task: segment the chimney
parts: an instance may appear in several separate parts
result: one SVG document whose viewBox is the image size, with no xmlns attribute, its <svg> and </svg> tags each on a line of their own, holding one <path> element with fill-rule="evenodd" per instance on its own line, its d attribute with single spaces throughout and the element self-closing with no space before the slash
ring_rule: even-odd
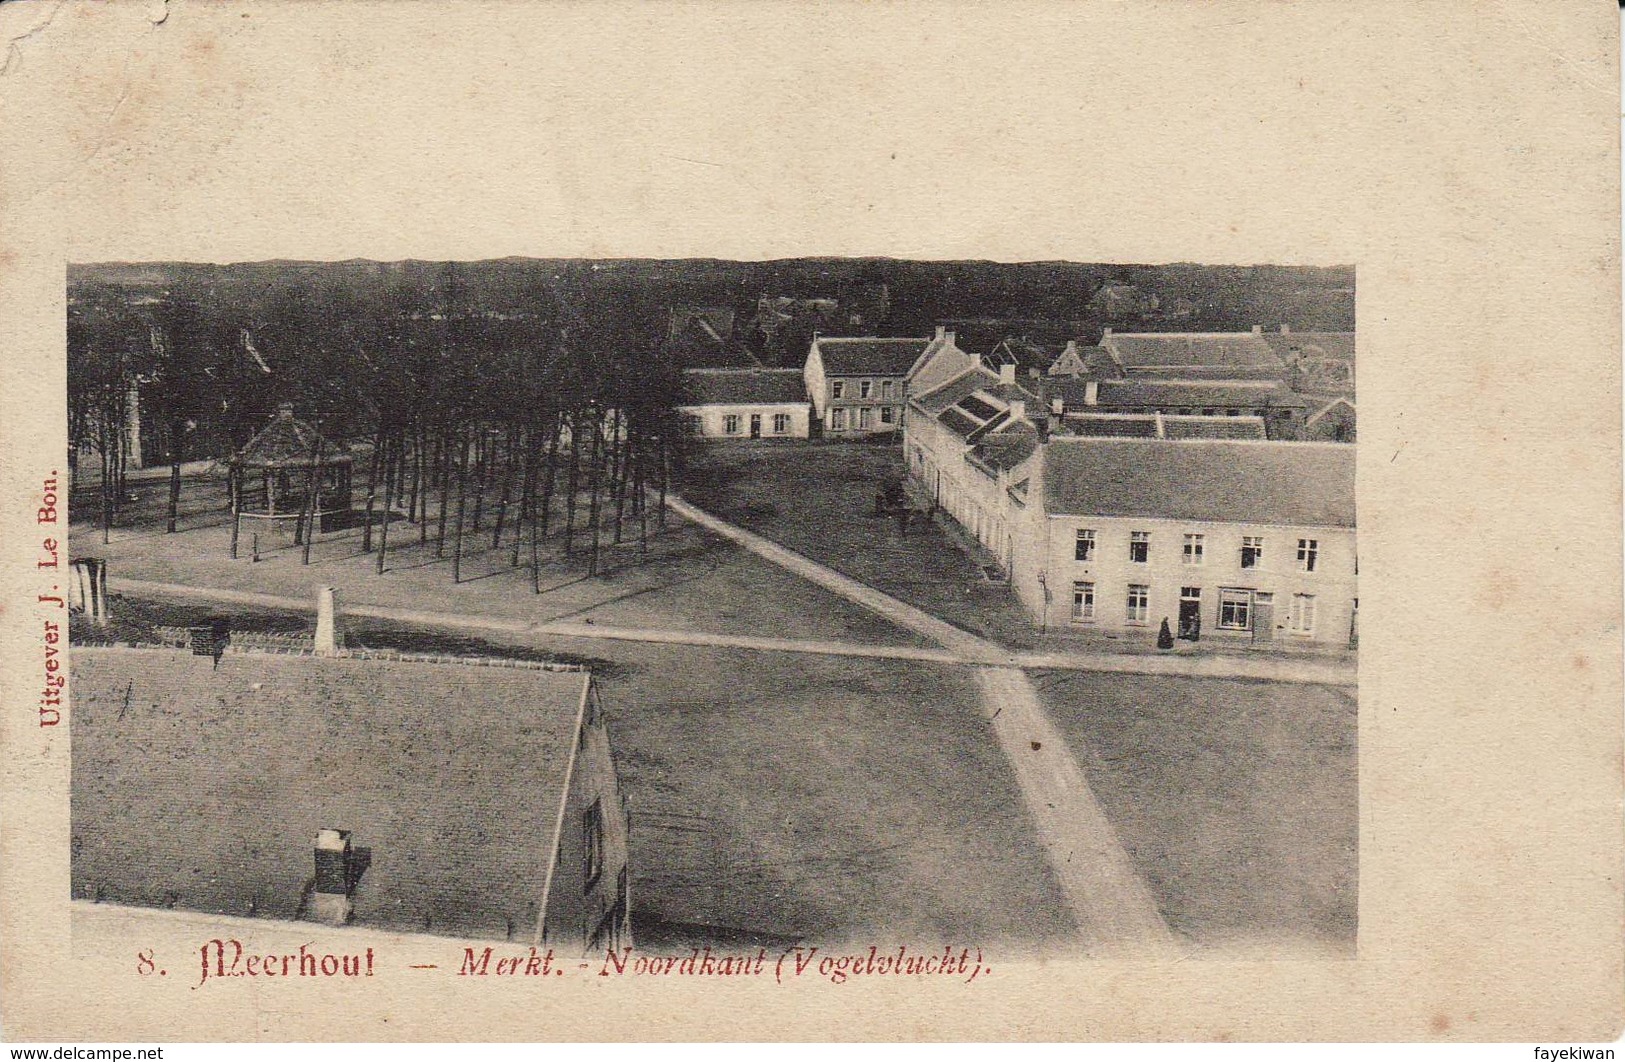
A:
<svg viewBox="0 0 1625 1062">
<path fill-rule="evenodd" d="M 1050 404 L 1050 414 L 1054 417 L 1062 417 L 1065 413 L 1065 401 L 1064 396 L 1059 393 L 1051 397 Z"/>
<path fill-rule="evenodd" d="M 1014 384 L 1016 365 L 1012 363 L 1001 363 L 999 367 L 999 379 L 1002 384 Z"/>
<path fill-rule="evenodd" d="M 1159 439 L 1166 439 L 1166 434 L 1165 425 L 1162 411 L 1159 409 L 1154 411 L 1155 429 L 1155 437 Z"/>
<path fill-rule="evenodd" d="M 934 341 L 939 343 L 944 341 L 947 334 L 944 326 L 938 324 L 935 329 Z"/>
<path fill-rule="evenodd" d="M 1252 326 L 1252 333 L 1256 335 L 1262 335 L 1262 326 L 1257 324 Z"/>
<path fill-rule="evenodd" d="M 1283 335 L 1291 335 L 1291 327 L 1289 323 L 1282 322 L 1280 326 L 1280 333 Z"/>
<path fill-rule="evenodd" d="M 310 911 L 313 920 L 333 925 L 343 925 L 349 921 L 352 911 L 352 896 L 354 881 L 354 852 L 349 831 L 333 828 L 323 828 L 318 831 L 314 849 L 315 880 Z"/>
<path fill-rule="evenodd" d="M 317 620 L 314 649 L 317 656 L 333 656 L 343 647 L 344 641 L 342 633 L 339 627 L 335 587 L 319 587 L 317 597 Z"/>
<path fill-rule="evenodd" d="M 1084 400 L 1086 405 L 1093 406 L 1098 404 L 1098 381 L 1093 380 L 1085 381 L 1085 396 Z"/>
<path fill-rule="evenodd" d="M 1110 325 L 1103 328 L 1102 338 L 1104 339 L 1111 336 L 1113 333 L 1113 329 Z"/>
<path fill-rule="evenodd" d="M 956 345 L 956 332 L 951 330 L 944 332 L 945 341 L 950 345 Z"/>
<path fill-rule="evenodd" d="M 1025 418 L 1025 402 L 1022 398 L 1009 401 L 1008 405 L 1009 413 L 1012 420 L 1018 420 Z"/>
</svg>

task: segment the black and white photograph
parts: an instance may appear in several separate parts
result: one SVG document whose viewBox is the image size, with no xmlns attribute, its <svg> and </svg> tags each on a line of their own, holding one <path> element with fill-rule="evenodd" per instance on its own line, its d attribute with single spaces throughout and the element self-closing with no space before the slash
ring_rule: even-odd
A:
<svg viewBox="0 0 1625 1062">
<path fill-rule="evenodd" d="M 83 264 L 68 271 L 70 629 L 78 710 L 71 780 L 74 900 L 550 946 L 573 956 L 713 954 L 743 962 L 799 946 L 876 947 L 908 966 L 968 948 L 985 962 L 1048 955 L 1349 957 L 1357 939 L 1355 279 L 1354 269 L 807 258 L 772 261 L 553 260 Z"/>
</svg>

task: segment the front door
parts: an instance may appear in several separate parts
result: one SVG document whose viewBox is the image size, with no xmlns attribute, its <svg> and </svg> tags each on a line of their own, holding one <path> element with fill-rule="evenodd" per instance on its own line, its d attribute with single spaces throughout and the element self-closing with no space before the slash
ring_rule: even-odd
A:
<svg viewBox="0 0 1625 1062">
<path fill-rule="evenodd" d="M 750 413 L 750 437 L 756 439 L 761 437 L 762 425 L 762 415 L 759 413 Z"/>
<path fill-rule="evenodd" d="M 1254 595 L 1253 618 L 1253 639 L 1258 642 L 1272 642 L 1275 627 L 1273 619 L 1273 593 L 1259 592 Z"/>
<path fill-rule="evenodd" d="M 1196 642 L 1200 635 L 1200 588 L 1188 588 L 1183 588 L 1179 607 L 1178 638 Z"/>
</svg>

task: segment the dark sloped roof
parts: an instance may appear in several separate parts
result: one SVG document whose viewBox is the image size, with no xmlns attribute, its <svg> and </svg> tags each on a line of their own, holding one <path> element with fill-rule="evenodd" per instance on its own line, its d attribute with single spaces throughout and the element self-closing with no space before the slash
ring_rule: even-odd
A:
<svg viewBox="0 0 1625 1062">
<path fill-rule="evenodd" d="M 980 366 L 912 399 L 922 408 L 933 413 L 951 407 L 967 396 L 997 384 L 997 377 Z"/>
<path fill-rule="evenodd" d="M 1266 426 L 1263 418 L 1256 416 L 1219 417 L 1189 416 L 1163 416 L 1163 434 L 1166 439 L 1208 439 L 1263 440 L 1268 438 Z"/>
<path fill-rule="evenodd" d="M 827 375 L 846 375 L 905 376 L 929 343 L 931 339 L 857 337 L 849 338 L 820 336 L 815 340 Z"/>
<path fill-rule="evenodd" d="M 1012 469 L 1030 458 L 1039 446 L 1036 432 L 1029 425 L 1021 425 L 1009 430 L 988 435 L 975 445 L 969 456 L 972 461 L 995 471 Z"/>
<path fill-rule="evenodd" d="M 587 674 L 445 662 L 337 658 L 228 652 L 217 661 L 182 650 L 74 648 L 71 662 L 75 718 L 71 807 L 73 895 L 144 906 L 172 906 L 205 913 L 295 919 L 313 868 L 313 841 L 319 828 L 346 828 L 372 856 L 354 898 L 356 922 L 384 928 L 496 940 L 534 928 Z"/>
<path fill-rule="evenodd" d="M 1039 343 L 1023 337 L 1010 336 L 1004 339 L 984 357 L 984 363 L 992 367 L 1002 364 L 1015 364 L 1019 374 L 1026 375 L 1032 370 L 1047 371 L 1065 347 L 1065 342 Z"/>
<path fill-rule="evenodd" d="M 1356 343 L 1356 333 L 1352 332 L 1266 332 L 1263 337 L 1272 349 L 1284 360 L 1303 355 L 1314 355 L 1351 360 L 1355 357 Z"/>
<path fill-rule="evenodd" d="M 315 464 L 327 465 L 351 463 L 352 459 L 345 448 L 322 436 L 313 425 L 294 416 L 291 407 L 285 406 L 276 413 L 269 424 L 232 457 L 231 464 L 249 467 L 284 468 L 307 468 Z"/>
<path fill-rule="evenodd" d="M 1051 514 L 1122 516 L 1293 526 L 1353 527 L 1355 523 L 1355 448 L 1347 445 L 1291 442 L 1192 441 L 1120 439 L 1070 439 L 1057 436 L 1044 449 L 1044 492 L 1046 511 Z"/>
<path fill-rule="evenodd" d="M 803 404 L 808 401 L 803 373 L 799 370 L 737 369 L 692 369 L 682 372 L 680 405 L 689 406 L 733 404 Z"/>
<path fill-rule="evenodd" d="M 1274 406 L 1301 407 L 1307 403 L 1279 381 L 1244 382 L 1240 381 L 1206 383 L 1196 382 L 1153 382 L 1108 380 L 1099 382 L 1098 404 L 1102 406 L 1139 408 L 1230 407 L 1255 407 L 1265 404 Z M 1081 399 L 1082 385 L 1062 390 L 1070 406 Z"/>
<path fill-rule="evenodd" d="M 1061 426 L 1066 434 L 1090 437 L 1128 437 L 1157 438 L 1157 425 L 1155 416 L 1143 415 L 1069 414 L 1062 419 Z"/>
<path fill-rule="evenodd" d="M 962 413 L 956 408 L 949 408 L 938 414 L 937 420 L 950 430 L 963 438 L 967 438 L 978 430 L 981 425 L 970 417 Z"/>
<path fill-rule="evenodd" d="M 1284 369 L 1280 359 L 1259 333 L 1113 333 L 1104 337 L 1101 342 L 1125 368 L 1180 367 Z"/>
</svg>

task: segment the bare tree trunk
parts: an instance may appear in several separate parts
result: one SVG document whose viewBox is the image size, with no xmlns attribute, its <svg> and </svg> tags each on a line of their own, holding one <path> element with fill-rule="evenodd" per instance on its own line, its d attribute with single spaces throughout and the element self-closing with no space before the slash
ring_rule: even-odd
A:
<svg viewBox="0 0 1625 1062">
<path fill-rule="evenodd" d="M 320 519 L 322 446 L 318 436 L 313 465 L 309 474 L 307 497 L 308 503 L 304 531 L 305 535 L 301 563 L 308 566 L 310 559 L 312 543 L 318 529 Z"/>
<path fill-rule="evenodd" d="M 499 500 L 493 529 L 492 548 L 497 550 L 500 546 L 512 490 L 515 464 L 516 434 L 511 428 L 505 435 L 504 457 Z"/>
<path fill-rule="evenodd" d="M 590 490 L 589 518 L 591 534 L 591 543 L 588 576 L 596 576 L 599 572 L 601 495 L 605 453 L 603 434 L 604 423 L 601 413 L 593 425 L 593 442 L 589 466 Z"/>
<path fill-rule="evenodd" d="M 477 536 L 481 530 L 484 488 L 493 458 L 492 448 L 487 430 L 481 428 L 475 436 L 474 445 L 475 469 L 475 493 L 471 529 Z"/>
<path fill-rule="evenodd" d="M 546 507 L 549 503 L 545 495 L 540 503 L 542 520 L 540 532 L 538 525 L 537 500 L 534 496 L 536 485 L 532 483 L 532 503 L 530 509 L 530 533 L 529 537 L 531 582 L 534 595 L 540 593 L 539 541 L 541 533 L 545 533 Z M 555 415 L 549 442 L 548 456 L 549 464 L 549 493 L 551 489 L 551 468 L 556 448 L 557 438 L 557 419 Z"/>
<path fill-rule="evenodd" d="M 104 422 L 100 430 L 101 510 L 102 541 L 104 545 L 110 542 L 110 531 L 112 519 L 112 484 L 111 480 L 112 460 L 109 449 L 112 444 Z"/>
<path fill-rule="evenodd" d="M 659 436 L 658 445 L 659 503 L 657 525 L 662 529 L 666 528 L 667 518 L 667 497 L 670 475 L 670 456 L 667 448 L 666 437 L 663 431 Z"/>
<path fill-rule="evenodd" d="M 449 429 L 443 429 L 437 453 L 436 472 L 439 484 L 440 507 L 438 517 L 438 527 L 435 556 L 439 558 L 444 557 L 445 534 L 450 507 L 449 498 L 452 478 L 450 471 L 452 466 L 451 437 Z"/>
<path fill-rule="evenodd" d="M 375 432 L 374 443 L 369 465 L 362 547 L 363 554 L 372 552 L 373 529 L 372 525 L 375 502 L 377 482 L 385 448 L 386 430 L 381 420 Z M 387 481 L 390 471 L 387 465 L 383 465 L 383 473 Z M 389 486 L 386 481 L 386 495 Z"/>
<path fill-rule="evenodd" d="M 634 476 L 635 474 L 634 502 L 639 524 L 640 552 L 646 554 L 648 547 L 648 530 L 647 507 L 645 493 L 646 488 L 647 440 L 640 430 L 638 437 L 638 445 L 635 450 Z"/>
<path fill-rule="evenodd" d="M 232 560 L 237 559 L 241 517 L 241 476 L 239 468 L 233 464 L 228 471 L 228 491 L 230 502 L 232 524 L 229 555 Z"/>
<path fill-rule="evenodd" d="M 617 428 L 615 437 L 616 445 L 615 451 L 617 470 L 612 482 L 614 487 L 616 502 L 616 512 L 613 542 L 618 545 L 623 542 L 623 524 L 625 513 L 627 494 L 627 479 L 630 435 L 624 415 L 618 414 L 616 424 Z"/>
<path fill-rule="evenodd" d="M 387 474 L 389 468 L 388 459 L 395 456 L 390 452 L 392 437 L 386 433 L 380 433 L 379 443 L 386 451 L 386 460 L 385 493 L 381 527 L 379 531 L 379 546 L 376 564 L 376 571 L 380 576 L 385 572 L 388 543 L 388 536 L 392 504 L 395 499 L 394 492 L 395 480 Z M 369 492 L 368 527 L 371 520 L 371 498 Z"/>
<path fill-rule="evenodd" d="M 176 532 L 179 502 L 181 491 L 181 468 L 183 457 L 184 423 L 177 423 L 172 419 L 169 430 L 170 458 L 170 473 L 166 528 L 166 533 L 172 534 Z"/>
<path fill-rule="evenodd" d="M 571 416 L 570 431 L 570 465 L 567 480 L 566 523 L 564 549 L 567 556 L 573 553 L 574 518 L 577 504 L 579 477 L 582 414 L 579 409 Z"/>
<path fill-rule="evenodd" d="M 421 441 L 421 424 L 415 421 L 410 430 L 412 434 L 411 449 L 412 467 L 411 471 L 410 492 L 407 510 L 408 519 L 418 523 L 422 535 L 422 522 L 419 518 L 419 493 L 422 476 L 423 462 L 423 449 Z"/>
<path fill-rule="evenodd" d="M 454 583 L 460 583 L 460 575 L 467 491 L 469 444 L 459 435 L 457 446 L 458 451 L 457 474 L 457 510 L 454 541 L 453 568 Z"/>
<path fill-rule="evenodd" d="M 535 430 L 526 430 L 519 436 L 522 440 L 523 466 L 518 504 L 513 521 L 512 549 L 510 567 L 518 567 L 520 560 L 520 550 L 527 519 L 533 508 L 536 465 L 535 456 Z"/>
<path fill-rule="evenodd" d="M 550 513 L 556 480 L 557 457 L 563 421 L 563 411 L 555 411 L 552 420 L 552 428 L 547 447 L 547 472 L 540 503 L 541 533 L 544 537 L 548 534 L 550 525 Z"/>
</svg>

